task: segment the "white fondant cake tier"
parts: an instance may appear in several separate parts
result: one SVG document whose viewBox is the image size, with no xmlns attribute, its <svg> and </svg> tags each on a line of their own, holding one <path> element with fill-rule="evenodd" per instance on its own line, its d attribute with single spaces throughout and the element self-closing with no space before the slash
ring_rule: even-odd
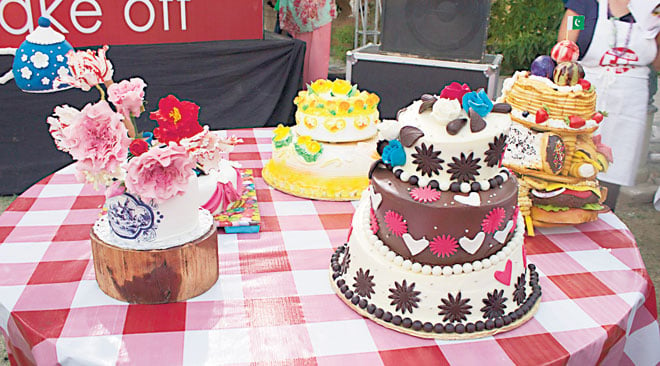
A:
<svg viewBox="0 0 660 366">
<path fill-rule="evenodd" d="M 437 99 L 432 108 L 420 111 L 423 101 L 417 100 L 400 112 L 398 118 L 398 123 L 390 123 L 381 129 L 381 134 L 387 138 L 396 136 L 395 131 L 387 131 L 392 128 L 399 129 L 399 134 L 403 135 L 406 128 L 417 131 L 413 138 L 411 133 L 407 133 L 412 144 L 401 141 L 405 155 L 405 164 L 393 166 L 396 173 L 400 169 L 400 179 L 408 183 L 413 176 L 417 185 L 425 186 L 431 183 L 442 190 L 449 190 L 451 184 L 461 184 L 469 186 L 475 182 L 488 189 L 490 179 L 497 177 L 501 170 L 501 155 L 504 150 L 506 137 L 511 121 L 508 113 L 498 113 L 492 112 L 481 118 L 486 123 L 484 128 L 473 133 L 471 126 L 471 118 L 460 106 L 458 101 L 436 97 Z M 462 127 L 449 132 L 454 121 L 462 119 L 466 120 Z M 399 140 L 407 140 L 403 136 Z"/>
<path fill-rule="evenodd" d="M 299 109 L 296 113 L 295 117 L 298 131 L 301 135 L 308 135 L 316 140 L 326 142 L 344 142 L 359 141 L 369 139 L 377 134 L 377 124 L 379 121 L 379 114 L 377 110 L 367 114 L 340 116 L 329 116 L 309 114 Z"/>
<path fill-rule="evenodd" d="M 139 197 L 126 193 L 107 199 L 105 205 L 107 213 L 96 222 L 94 229 L 97 236 L 106 243 L 126 248 L 146 250 L 151 249 L 162 249 L 186 243 L 197 238 L 208 230 L 207 217 L 211 217 L 208 223 L 212 223 L 212 218 L 209 213 L 199 208 L 199 200 L 198 179 L 193 174 L 184 193 L 175 197 L 160 203 L 142 201 Z"/>
<path fill-rule="evenodd" d="M 295 171 L 319 177 L 367 177 L 370 166 L 375 159 L 375 150 L 377 139 L 373 137 L 365 141 L 341 143 L 322 143 L 322 150 L 321 154 L 317 160 L 312 162 L 306 161 L 296 150 L 294 145 L 297 137 L 305 134 L 301 133 L 298 126 L 292 128 L 293 142 L 287 146 L 279 148 L 275 146 L 273 148 L 272 160 L 279 164 L 285 164 L 291 169 Z"/>
<path fill-rule="evenodd" d="M 277 141 L 273 141 L 273 151 L 271 159 L 264 168 L 263 176 L 267 183 L 275 188 L 290 194 L 303 197 L 326 200 L 358 200 L 362 192 L 368 185 L 368 174 L 370 166 L 377 158 L 376 148 L 377 140 L 375 136 L 366 141 L 337 143 L 325 143 L 313 141 L 314 146 L 318 143 L 319 151 L 310 159 L 311 155 L 306 153 L 298 142 L 299 137 L 298 126 L 291 128 L 290 133 L 284 143 Z"/>
<path fill-rule="evenodd" d="M 213 216 L 206 210 L 202 209 L 198 209 L 195 215 L 190 215 L 196 222 L 195 226 L 171 235 L 165 240 L 152 241 L 146 240 L 130 240 L 119 237 L 113 231 L 110 226 L 107 215 L 103 216 L 96 221 L 93 227 L 94 233 L 99 239 L 108 244 L 127 249 L 140 250 L 166 249 L 192 242 L 208 232 L 209 228 L 214 225 Z"/>
<path fill-rule="evenodd" d="M 470 263 L 458 264 L 446 268 L 421 265 L 397 256 L 369 230 L 369 203 L 368 194 L 363 196 L 352 222 L 353 229 L 346 248 L 333 256 L 333 285 L 349 302 L 365 311 L 365 316 L 375 317 L 377 321 L 383 321 L 405 333 L 412 328 L 431 337 L 437 336 L 437 324 L 441 328 L 440 332 L 474 333 L 478 338 L 479 328 L 483 331 L 507 326 L 523 319 L 539 299 L 538 275 L 527 269 L 523 241 L 524 226 L 521 218 L 511 241 L 501 250 L 491 257 Z"/>
</svg>

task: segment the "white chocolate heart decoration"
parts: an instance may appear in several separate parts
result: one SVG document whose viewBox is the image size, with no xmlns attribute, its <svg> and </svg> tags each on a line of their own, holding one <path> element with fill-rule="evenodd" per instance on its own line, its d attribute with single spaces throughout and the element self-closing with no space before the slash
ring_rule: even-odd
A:
<svg viewBox="0 0 660 366">
<path fill-rule="evenodd" d="M 496 231 L 493 237 L 496 241 L 502 244 L 503 244 L 506 238 L 506 237 L 512 228 L 513 226 L 513 222 L 514 221 L 510 220 L 504 229 L 500 231 Z"/>
<path fill-rule="evenodd" d="M 429 241 L 424 237 L 416 241 L 409 233 L 402 234 L 402 239 L 403 239 L 412 256 L 416 255 L 423 251 L 429 245 Z"/>
<path fill-rule="evenodd" d="M 372 208 L 375 210 L 379 207 L 382 201 L 382 194 L 378 193 L 375 193 L 373 187 L 369 187 L 371 202 Z"/>
<path fill-rule="evenodd" d="M 454 198 L 455 201 L 466 205 L 473 206 L 478 206 L 481 204 L 480 195 L 476 192 L 472 192 L 467 196 L 459 195 L 455 195 Z"/>
<path fill-rule="evenodd" d="M 464 250 L 470 254 L 476 253 L 483 243 L 485 236 L 485 232 L 480 232 L 472 239 L 465 237 L 461 237 L 459 240 L 459 244 Z"/>
</svg>

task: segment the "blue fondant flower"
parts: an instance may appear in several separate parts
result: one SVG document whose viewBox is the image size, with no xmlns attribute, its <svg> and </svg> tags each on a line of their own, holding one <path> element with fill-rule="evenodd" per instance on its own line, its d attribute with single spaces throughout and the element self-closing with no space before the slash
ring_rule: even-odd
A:
<svg viewBox="0 0 660 366">
<path fill-rule="evenodd" d="M 493 110 L 493 104 L 483 89 L 482 89 L 477 92 L 471 92 L 467 93 L 463 96 L 462 103 L 463 108 L 468 114 L 470 107 L 481 116 L 484 117 Z"/>
<path fill-rule="evenodd" d="M 406 160 L 406 156 L 403 148 L 401 144 L 398 140 L 390 140 L 388 145 L 384 147 L 382 155 L 382 159 L 384 163 L 389 164 L 393 166 L 400 166 L 405 164 Z"/>
</svg>

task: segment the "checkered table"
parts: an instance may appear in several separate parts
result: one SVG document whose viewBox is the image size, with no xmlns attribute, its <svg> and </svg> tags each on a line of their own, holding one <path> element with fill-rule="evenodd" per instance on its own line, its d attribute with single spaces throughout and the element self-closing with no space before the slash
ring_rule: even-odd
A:
<svg viewBox="0 0 660 366">
<path fill-rule="evenodd" d="M 244 140 L 229 157 L 254 170 L 262 219 L 260 234 L 219 234 L 220 280 L 207 293 L 186 302 L 160 305 L 131 305 L 114 300 L 101 292 L 95 281 L 88 233 L 105 198 L 90 186 L 76 183 L 71 166 L 57 172 L 22 193 L 0 218 L 0 328 L 8 343 L 11 361 L 20 364 L 86 364 L 193 365 L 210 364 L 384 365 L 454 364 L 519 364 L 566 363 L 577 364 L 648 365 L 660 362 L 660 339 L 654 290 L 630 231 L 612 214 L 602 215 L 596 223 L 550 230 L 527 240 L 528 259 L 540 270 L 543 298 L 539 311 L 531 321 L 510 332 L 471 341 L 424 340 L 394 332 L 360 317 L 339 300 L 329 286 L 328 267 L 332 250 L 345 241 L 356 203 L 314 201 L 296 198 L 271 189 L 261 180 L 260 170 L 271 154 L 271 128 L 232 131 Z"/>
</svg>

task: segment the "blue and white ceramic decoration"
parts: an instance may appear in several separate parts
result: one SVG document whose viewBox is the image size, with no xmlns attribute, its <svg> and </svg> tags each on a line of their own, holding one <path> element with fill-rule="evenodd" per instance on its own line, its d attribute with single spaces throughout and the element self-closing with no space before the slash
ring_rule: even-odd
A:
<svg viewBox="0 0 660 366">
<path fill-rule="evenodd" d="M 38 28 L 28 35 L 26 39 L 16 51 L 13 64 L 12 70 L 17 86 L 25 92 L 45 93 L 68 89 L 73 87 L 67 84 L 60 85 L 54 89 L 53 82 L 57 76 L 69 73 L 66 54 L 74 48 L 65 40 L 63 35 L 50 28 L 51 23 L 48 18 L 40 17 L 38 21 Z"/>
<path fill-rule="evenodd" d="M 109 200 L 108 209 L 108 219 L 110 227 L 115 234 L 121 238 L 126 239 L 136 240 L 140 242 L 147 242 L 155 240 L 155 232 L 158 220 L 152 207 L 130 194 L 125 193 Z"/>
</svg>

